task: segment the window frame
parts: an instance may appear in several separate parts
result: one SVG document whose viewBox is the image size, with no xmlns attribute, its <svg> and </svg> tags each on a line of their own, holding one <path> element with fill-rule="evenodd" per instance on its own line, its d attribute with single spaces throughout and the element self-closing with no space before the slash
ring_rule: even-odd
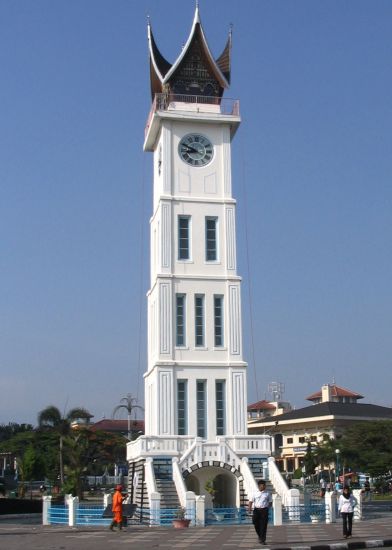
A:
<svg viewBox="0 0 392 550">
<path fill-rule="evenodd" d="M 196 380 L 196 420 L 197 436 L 206 439 L 207 437 L 207 380 Z M 202 397 L 202 399 L 199 398 Z"/>
<path fill-rule="evenodd" d="M 186 347 L 186 295 L 183 293 L 176 293 L 175 298 L 175 327 L 176 347 Z M 179 307 L 182 307 L 182 314 L 179 314 Z M 179 322 L 179 320 L 182 316 L 182 326 Z M 182 306 L 179 305 L 179 300 L 182 300 Z M 179 329 L 180 327 L 182 327 L 182 335 Z M 182 338 L 182 342 L 178 342 L 180 337 Z"/>
<path fill-rule="evenodd" d="M 188 393 L 188 379 L 178 379 L 177 382 L 177 435 L 188 435 L 188 420 L 187 415 Z M 180 392 L 183 392 L 183 397 L 180 398 Z M 180 389 L 180 385 L 184 385 L 182 389 Z M 182 403 L 182 408 L 179 407 Z"/>
<path fill-rule="evenodd" d="M 219 254 L 218 245 L 218 216 L 206 216 L 205 219 L 205 261 L 209 263 L 218 261 Z M 214 222 L 213 228 L 208 227 L 209 222 Z M 209 257 L 209 254 L 213 254 L 214 257 Z M 213 232 L 213 238 L 211 238 L 211 232 Z M 214 246 L 210 247 L 211 242 Z"/>
<path fill-rule="evenodd" d="M 224 348 L 224 296 L 220 294 L 214 294 L 213 299 L 214 326 L 214 348 Z M 220 309 L 220 317 L 217 317 L 216 312 L 217 305 L 216 302 L 218 299 L 220 303 L 219 307 Z M 220 318 L 220 324 L 216 321 Z M 220 329 L 220 335 L 218 333 Z M 217 340 L 220 339 L 220 342 Z"/>
<path fill-rule="evenodd" d="M 177 230 L 177 261 L 187 261 L 191 260 L 191 215 L 178 215 Z M 181 223 L 187 221 L 186 227 L 182 227 Z M 182 236 L 182 231 L 186 231 L 186 236 Z M 186 246 L 184 246 L 184 241 L 186 241 Z M 186 251 L 183 256 L 183 251 Z"/>
<path fill-rule="evenodd" d="M 195 330 L 195 347 L 200 348 L 205 348 L 205 294 L 195 294 L 194 298 Z M 201 304 L 198 306 L 198 300 L 201 300 Z M 198 309 L 201 309 L 201 316 L 198 312 Z M 198 322 L 198 319 L 201 319 L 201 323 Z M 200 333 L 199 328 L 202 328 Z"/>
<path fill-rule="evenodd" d="M 226 380 L 215 380 L 215 392 L 216 414 L 216 435 L 221 436 L 225 435 L 226 429 Z M 218 404 L 221 401 L 221 406 L 219 409 Z M 220 389 L 218 389 L 218 385 L 222 385 Z"/>
</svg>

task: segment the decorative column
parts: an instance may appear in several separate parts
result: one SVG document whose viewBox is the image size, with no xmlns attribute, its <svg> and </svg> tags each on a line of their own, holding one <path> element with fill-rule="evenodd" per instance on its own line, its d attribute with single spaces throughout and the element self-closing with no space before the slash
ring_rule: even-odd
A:
<svg viewBox="0 0 392 550">
<path fill-rule="evenodd" d="M 51 503 L 52 497 L 50 496 L 43 496 L 42 501 L 43 499 L 42 519 L 42 524 L 45 525 L 50 525 L 50 515 Z"/>
<path fill-rule="evenodd" d="M 161 497 L 160 493 L 156 492 L 154 492 L 150 494 L 150 526 L 159 526 L 160 524 L 160 505 Z"/>
<path fill-rule="evenodd" d="M 68 508 L 69 512 L 68 525 L 71 526 L 75 526 L 76 524 L 76 519 L 79 501 L 78 497 L 71 497 L 68 501 Z"/>
<path fill-rule="evenodd" d="M 196 519 L 195 517 L 196 526 L 200 526 L 204 527 L 205 525 L 205 495 L 198 495 L 195 500 L 196 512 Z"/>
</svg>

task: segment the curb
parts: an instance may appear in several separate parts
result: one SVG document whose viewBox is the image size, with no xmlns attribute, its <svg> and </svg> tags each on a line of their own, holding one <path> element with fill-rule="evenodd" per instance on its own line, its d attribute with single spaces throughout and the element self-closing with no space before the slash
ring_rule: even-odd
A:
<svg viewBox="0 0 392 550">
<path fill-rule="evenodd" d="M 345 543 L 343 542 L 327 544 L 304 545 L 286 546 L 279 546 L 271 545 L 272 550 L 358 550 L 370 548 L 388 547 L 392 547 L 392 539 L 373 539 L 375 540 L 360 541 L 356 541 Z"/>
</svg>

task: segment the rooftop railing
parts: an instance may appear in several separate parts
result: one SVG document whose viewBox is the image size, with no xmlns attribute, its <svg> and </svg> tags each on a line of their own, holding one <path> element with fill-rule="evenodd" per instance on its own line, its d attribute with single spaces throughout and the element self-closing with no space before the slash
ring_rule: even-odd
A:
<svg viewBox="0 0 392 550">
<path fill-rule="evenodd" d="M 155 94 L 145 129 L 145 135 L 148 132 L 151 122 L 153 116 L 156 111 L 188 111 L 208 114 L 215 113 L 230 116 L 239 116 L 239 100 L 228 98 L 224 98 L 213 96 L 205 96 L 181 94 L 163 93 Z"/>
</svg>

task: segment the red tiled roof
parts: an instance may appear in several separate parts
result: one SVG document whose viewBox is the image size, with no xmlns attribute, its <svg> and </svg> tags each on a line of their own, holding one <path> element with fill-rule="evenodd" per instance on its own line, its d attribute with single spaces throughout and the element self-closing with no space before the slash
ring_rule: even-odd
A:
<svg viewBox="0 0 392 550">
<path fill-rule="evenodd" d="M 102 419 L 91 426 L 91 430 L 99 430 L 113 432 L 128 432 L 128 421 L 125 419 Z M 132 431 L 144 431 L 144 420 L 131 420 L 130 427 Z"/>
<path fill-rule="evenodd" d="M 363 398 L 364 396 L 350 390 L 340 387 L 335 384 L 331 384 L 330 387 L 330 391 L 331 397 L 353 397 L 359 399 Z M 317 399 L 320 399 L 322 395 L 322 391 L 321 390 L 311 395 L 306 398 L 306 400 L 308 400 L 313 401 Z"/>
<path fill-rule="evenodd" d="M 250 405 L 248 405 L 247 409 L 248 411 L 255 410 L 274 410 L 276 407 L 272 404 L 266 400 L 262 400 Z"/>
</svg>

